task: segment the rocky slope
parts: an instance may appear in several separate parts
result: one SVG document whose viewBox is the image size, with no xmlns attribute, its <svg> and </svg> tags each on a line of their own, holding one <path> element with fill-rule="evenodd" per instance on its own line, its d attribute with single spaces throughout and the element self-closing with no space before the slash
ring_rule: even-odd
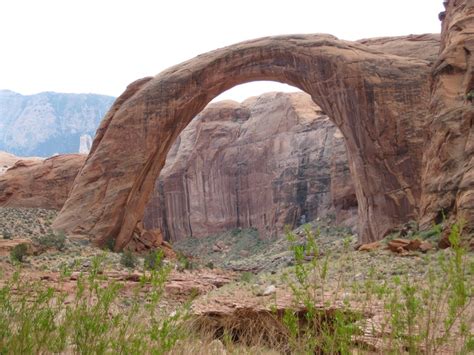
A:
<svg viewBox="0 0 474 355">
<path fill-rule="evenodd" d="M 34 207 L 50 209 L 60 209 L 64 203 L 71 189 L 76 176 L 86 159 L 86 155 L 78 154 L 57 155 L 47 159 L 18 159 L 4 174 L 0 174 L 0 207 Z"/>
<path fill-rule="evenodd" d="M 200 237 L 236 228 L 257 228 L 261 236 L 271 236 L 283 230 L 285 225 L 293 227 L 322 216 L 337 215 L 338 222 L 354 226 L 356 221 L 357 207 L 354 188 L 350 176 L 342 134 L 306 93 L 269 93 L 258 97 L 251 98 L 240 104 L 232 101 L 224 101 L 212 104 L 196 117 L 181 134 L 169 153 L 165 165 L 156 184 L 154 194 L 146 209 L 145 224 L 147 228 L 160 228 L 168 240 L 178 240 L 188 237 Z"/>
<path fill-rule="evenodd" d="M 113 97 L 91 94 L 69 94 L 49 92 L 26 96 L 7 90 L 0 90 L 0 150 L 7 151 L 16 155 L 32 155 L 46 157 L 58 153 L 73 153 L 79 151 L 80 137 L 86 135 L 94 136 L 96 129 L 104 115 L 114 101 Z"/>
</svg>

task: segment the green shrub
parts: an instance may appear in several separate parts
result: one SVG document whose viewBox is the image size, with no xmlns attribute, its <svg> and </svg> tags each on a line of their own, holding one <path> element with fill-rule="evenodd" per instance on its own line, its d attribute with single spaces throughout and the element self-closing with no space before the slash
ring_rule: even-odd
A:
<svg viewBox="0 0 474 355">
<path fill-rule="evenodd" d="M 104 247 L 110 251 L 114 252 L 115 244 L 115 239 L 113 238 L 111 238 L 107 240 Z"/>
<path fill-rule="evenodd" d="M 127 250 L 122 252 L 120 260 L 121 265 L 122 265 L 128 268 L 133 268 L 135 267 L 137 262 L 137 258 L 135 256 L 130 250 Z"/>
<path fill-rule="evenodd" d="M 251 283 L 254 278 L 254 274 L 248 271 L 244 271 L 240 276 L 240 281 L 246 283 Z"/>
<path fill-rule="evenodd" d="M 3 238 L 3 239 L 8 240 L 12 239 L 13 236 L 11 232 L 9 231 L 4 231 L 2 232 Z"/>
<path fill-rule="evenodd" d="M 51 232 L 47 234 L 36 238 L 36 242 L 40 245 L 46 248 L 54 248 L 60 251 L 63 251 L 66 247 L 66 237 L 64 233 L 60 232 L 56 234 L 53 232 Z"/>
<path fill-rule="evenodd" d="M 472 306 L 474 287 L 474 264 L 468 261 L 466 252 L 461 246 L 462 223 L 455 223 L 451 228 L 449 238 L 452 248 L 445 253 L 440 253 L 434 269 L 430 268 L 421 280 L 407 273 L 380 281 L 373 268 L 363 281 L 353 281 L 352 286 L 348 287 L 343 278 L 349 275 L 330 269 L 336 266 L 329 263 L 328 257 L 315 257 L 309 262 L 305 261 L 305 255 L 318 255 L 317 239 L 308 228 L 306 232 L 306 244 L 301 244 L 296 235 L 290 232 L 288 236 L 295 261 L 295 265 L 287 280 L 297 305 L 304 305 L 306 321 L 302 321 L 296 311 L 286 310 L 282 320 L 287 329 L 291 353 L 313 353 L 315 348 L 324 353 L 349 353 L 358 336 L 374 326 L 361 315 L 378 307 L 383 314 L 378 325 L 382 343 L 387 346 L 386 353 L 436 354 L 449 347 L 455 353 L 467 353 L 473 350 L 472 317 Z M 338 289 L 346 291 L 351 289 L 359 299 L 358 306 L 362 311 L 358 314 L 351 313 L 349 307 L 343 305 L 332 313 L 330 323 L 324 315 L 325 309 L 315 308 L 315 304 L 324 304 L 329 310 L 331 300 L 326 297 L 325 292 L 330 271 L 333 276 L 338 278 Z M 428 237 L 439 234 L 439 227 L 434 227 Z M 351 265 L 351 260 L 347 260 L 347 264 Z"/>
<path fill-rule="evenodd" d="M 195 269 L 195 265 L 194 264 L 186 255 L 179 253 L 178 254 L 178 264 L 179 262 L 178 268 L 181 270 L 190 270 Z"/>
<path fill-rule="evenodd" d="M 18 244 L 11 250 L 10 255 L 12 262 L 23 262 L 25 257 L 27 254 L 28 245 L 25 243 L 20 243 L 22 244 Z"/>
<path fill-rule="evenodd" d="M 148 270 L 158 270 L 163 267 L 163 264 L 164 254 L 162 250 L 151 250 L 145 255 L 144 260 L 144 268 Z"/>
<path fill-rule="evenodd" d="M 18 272 L 0 286 L 0 354 L 43 354 L 60 353 L 83 354 L 166 354 L 175 346 L 176 342 L 187 335 L 182 327 L 183 320 L 187 317 L 187 307 L 180 307 L 173 314 L 169 315 L 160 309 L 159 304 L 170 269 L 165 267 L 157 271 L 152 271 L 142 278 L 141 282 L 136 283 L 130 293 L 122 293 L 123 285 L 115 281 L 107 280 L 100 273 L 103 257 L 97 257 L 92 260 L 92 266 L 90 272 L 80 276 L 76 282 L 73 293 L 64 291 L 60 284 L 50 287 L 41 282 L 34 282 L 25 278 Z M 67 297 L 73 296 L 73 302 L 65 302 Z M 67 279 L 59 279 L 60 283 Z"/>
</svg>

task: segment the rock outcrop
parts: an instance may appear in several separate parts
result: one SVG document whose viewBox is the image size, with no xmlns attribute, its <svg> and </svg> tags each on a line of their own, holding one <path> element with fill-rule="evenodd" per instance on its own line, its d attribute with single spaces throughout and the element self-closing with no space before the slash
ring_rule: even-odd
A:
<svg viewBox="0 0 474 355">
<path fill-rule="evenodd" d="M 155 181 L 165 163 L 166 155 L 179 134 L 190 122 L 214 97 L 233 86 L 255 80 L 274 80 L 292 85 L 310 94 L 312 98 L 337 125 L 345 140 L 358 203 L 360 239 L 363 243 L 381 238 L 396 225 L 416 218 L 421 191 L 421 157 L 428 114 L 430 67 L 429 60 L 383 53 L 359 43 L 343 41 L 328 35 L 293 35 L 252 40 L 204 54 L 165 71 L 152 78 L 146 78 L 131 84 L 116 101 L 104 119 L 94 140 L 91 152 L 75 183 L 70 195 L 54 223 L 54 228 L 94 239 L 98 246 L 114 238 L 116 250 L 121 250 L 130 242 L 137 224 L 142 218 L 146 204 L 153 190 Z"/>
<path fill-rule="evenodd" d="M 189 236 L 200 237 L 236 228 L 257 228 L 262 236 L 272 236 L 284 230 L 285 224 L 294 227 L 323 215 L 337 214 L 338 222 L 352 226 L 356 225 L 357 207 L 354 186 L 351 179 L 342 134 L 306 93 L 269 93 L 239 103 L 232 101 L 223 101 L 211 104 L 184 129 L 168 154 L 165 166 L 161 172 L 152 197 L 146 209 L 144 222 L 147 229 L 161 228 L 167 240 L 178 240 Z"/>
<path fill-rule="evenodd" d="M 0 151 L 0 175 L 6 172 L 7 168 L 8 169 L 16 163 L 20 158 L 19 158 L 12 154 L 5 152 Z"/>
<path fill-rule="evenodd" d="M 0 175 L 0 207 L 23 207 L 53 209 L 60 209 L 64 204 L 72 187 L 75 178 L 80 169 L 85 162 L 86 156 L 78 154 L 71 154 L 69 155 L 61 155 L 42 160 L 36 159 L 16 160 L 15 164 L 2 175 Z"/>
<path fill-rule="evenodd" d="M 430 112 L 431 116 L 424 159 L 423 182 L 423 193 L 421 201 L 421 227 L 430 228 L 433 222 L 439 223 L 445 218 L 450 222 L 463 220 L 466 228 L 474 233 L 474 0 L 450 0 L 445 2 L 446 12 L 441 14 L 440 18 L 444 19 L 442 25 L 442 44 L 440 54 L 433 68 L 433 80 Z"/>
<path fill-rule="evenodd" d="M 113 97 L 93 94 L 73 94 L 46 92 L 33 95 L 23 95 L 7 90 L 0 90 L 0 149 L 21 156 L 32 155 L 44 157 L 52 156 L 54 154 L 77 153 L 81 136 L 87 134 L 93 136 L 100 121 L 115 99 Z"/>
<path fill-rule="evenodd" d="M 414 35 L 391 37 L 383 37 L 363 39 L 358 41 L 357 42 L 384 53 L 392 54 L 405 57 L 421 58 L 433 63 L 437 60 L 439 52 L 440 38 L 440 34 L 424 34 L 420 35 Z"/>
</svg>

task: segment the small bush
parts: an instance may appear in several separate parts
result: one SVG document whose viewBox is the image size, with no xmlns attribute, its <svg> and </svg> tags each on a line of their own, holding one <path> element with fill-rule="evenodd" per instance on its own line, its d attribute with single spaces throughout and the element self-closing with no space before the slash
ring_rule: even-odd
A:
<svg viewBox="0 0 474 355">
<path fill-rule="evenodd" d="M 209 261 L 206 265 L 206 267 L 210 269 L 214 269 L 214 263 L 211 261 Z"/>
<path fill-rule="evenodd" d="M 156 270 L 160 269 L 163 265 L 163 263 L 164 255 L 162 250 L 152 250 L 145 255 L 144 262 L 144 268 L 148 270 Z"/>
<path fill-rule="evenodd" d="M 190 270 L 195 269 L 195 265 L 194 264 L 187 256 L 182 254 L 178 254 L 179 269 L 182 270 Z"/>
<path fill-rule="evenodd" d="M 246 271 L 241 274 L 240 279 L 241 282 L 248 283 L 252 282 L 253 278 L 254 278 L 254 274 L 250 272 Z"/>
<path fill-rule="evenodd" d="M 130 250 L 125 250 L 127 251 L 122 252 L 120 261 L 121 265 L 122 265 L 128 268 L 134 268 L 136 265 L 137 260 L 135 256 Z"/>
<path fill-rule="evenodd" d="M 234 238 L 235 237 L 241 234 L 242 230 L 241 228 L 236 228 L 231 230 L 231 234 Z"/>
<path fill-rule="evenodd" d="M 3 231 L 2 234 L 3 235 L 3 239 L 8 240 L 12 239 L 12 233 L 8 231 Z"/>
<path fill-rule="evenodd" d="M 105 244 L 105 249 L 109 249 L 108 250 L 113 252 L 115 247 L 115 240 L 114 238 L 110 238 L 110 240 L 109 238 Z"/>
<path fill-rule="evenodd" d="M 124 288 L 121 283 L 105 279 L 100 273 L 104 256 L 94 257 L 89 271 L 79 276 L 72 292 L 61 286 L 66 279 L 60 278 L 58 288 L 25 277 L 18 271 L 10 278 L 3 280 L 0 289 L 0 354 L 56 354 L 60 353 L 85 354 L 167 354 L 182 339 L 189 335 L 182 325 L 187 316 L 188 306 L 179 307 L 170 316 L 159 307 L 170 270 L 167 266 L 143 276 L 142 281 L 132 286 L 130 294 Z M 72 302 L 65 302 L 68 297 L 74 297 Z"/>
<path fill-rule="evenodd" d="M 27 251 L 28 247 L 26 243 L 22 243 L 17 245 L 11 250 L 10 254 L 11 260 L 14 262 L 23 262 L 26 255 L 27 255 Z"/>
<path fill-rule="evenodd" d="M 38 244 L 44 247 L 49 248 L 54 248 L 60 251 L 63 251 L 66 247 L 66 238 L 65 234 L 61 232 L 56 234 L 52 232 L 49 233 L 43 236 L 38 237 L 36 241 L 38 242 Z"/>
</svg>

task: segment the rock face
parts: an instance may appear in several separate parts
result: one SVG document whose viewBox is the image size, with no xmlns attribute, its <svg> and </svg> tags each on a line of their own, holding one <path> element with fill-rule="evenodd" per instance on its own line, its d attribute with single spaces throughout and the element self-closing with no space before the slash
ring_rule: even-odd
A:
<svg viewBox="0 0 474 355">
<path fill-rule="evenodd" d="M 224 101 L 211 104 L 186 127 L 170 150 L 164 167 L 157 182 L 153 196 L 146 209 L 144 222 L 147 229 L 161 228 L 167 240 L 178 240 L 189 236 L 199 237 L 236 228 L 257 228 L 262 236 L 271 236 L 284 230 L 285 224 L 293 227 L 321 216 L 338 213 L 338 222 L 354 226 L 357 213 L 357 204 L 354 187 L 351 180 L 342 134 L 306 93 L 269 93 L 242 102 Z M 337 197 L 335 207 L 332 199 L 333 195 Z"/>
<path fill-rule="evenodd" d="M 384 37 L 363 39 L 356 42 L 369 46 L 372 49 L 385 53 L 392 54 L 405 57 L 422 58 L 432 63 L 436 62 L 439 52 L 440 34 L 423 34 L 421 35 L 414 35 L 391 37 Z"/>
<path fill-rule="evenodd" d="M 421 160 L 423 144 L 423 134 L 428 118 L 430 60 L 386 54 L 359 43 L 342 41 L 330 35 L 295 35 L 264 38 L 241 43 L 204 54 L 165 71 L 152 78 L 145 78 L 131 84 L 116 101 L 103 120 L 93 143 L 90 155 L 76 180 L 69 197 L 54 223 L 54 228 L 94 239 L 97 245 L 103 245 L 108 239 L 115 239 L 115 250 L 121 250 L 130 242 L 137 224 L 142 218 L 146 204 L 152 193 L 156 179 L 165 163 L 166 155 L 179 134 L 212 99 L 222 92 L 236 85 L 255 80 L 274 80 L 292 85 L 310 94 L 313 99 L 339 128 L 346 142 L 349 162 L 358 202 L 360 241 L 367 242 L 381 238 L 393 227 L 416 217 L 421 191 Z"/>
<path fill-rule="evenodd" d="M 42 160 L 35 159 L 23 160 L 17 160 L 13 166 L 0 176 L 0 207 L 31 207 L 51 209 L 60 209 L 66 200 L 75 178 L 85 161 L 86 155 L 71 154 L 69 155 L 61 155 Z"/>
<path fill-rule="evenodd" d="M 451 0 L 445 2 L 446 12 L 441 14 L 440 18 L 444 18 L 442 25 L 442 44 L 440 54 L 433 68 L 433 80 L 429 132 L 424 158 L 423 183 L 423 191 L 420 214 L 422 227 L 429 227 L 433 222 L 440 223 L 444 216 L 451 222 L 463 219 L 469 231 L 474 232 L 474 35 L 474 2 L 470 0 Z"/>
<path fill-rule="evenodd" d="M 0 151 L 0 175 L 4 173 L 19 160 L 21 159 L 25 160 L 41 160 L 41 158 L 33 157 L 24 158 L 20 158 L 12 154 Z"/>
<path fill-rule="evenodd" d="M 20 156 L 31 155 L 46 157 L 59 153 L 77 153 L 81 135 L 88 134 L 93 136 L 100 121 L 115 99 L 113 97 L 93 94 L 69 94 L 49 92 L 26 96 L 7 90 L 0 90 L 0 149 Z"/>
</svg>

